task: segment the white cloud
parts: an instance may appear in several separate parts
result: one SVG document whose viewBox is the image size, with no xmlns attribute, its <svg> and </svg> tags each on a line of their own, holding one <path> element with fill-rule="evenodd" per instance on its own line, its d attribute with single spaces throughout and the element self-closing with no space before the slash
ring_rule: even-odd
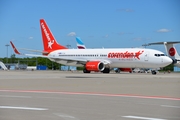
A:
<svg viewBox="0 0 180 120">
<path fill-rule="evenodd" d="M 31 36 L 28 38 L 30 40 L 34 38 Z"/>
<path fill-rule="evenodd" d="M 138 41 L 140 41 L 144 39 L 141 37 L 136 37 L 138 38 L 133 38 L 133 40 Z"/>
<path fill-rule="evenodd" d="M 125 9 L 126 12 L 134 12 L 134 10 L 130 9 Z"/>
<path fill-rule="evenodd" d="M 70 33 L 66 35 L 68 36 L 76 36 L 76 33 L 74 32 L 70 32 Z"/>
<path fill-rule="evenodd" d="M 163 28 L 158 30 L 157 31 L 157 32 L 162 33 L 171 32 L 171 30 L 169 29 Z"/>
</svg>

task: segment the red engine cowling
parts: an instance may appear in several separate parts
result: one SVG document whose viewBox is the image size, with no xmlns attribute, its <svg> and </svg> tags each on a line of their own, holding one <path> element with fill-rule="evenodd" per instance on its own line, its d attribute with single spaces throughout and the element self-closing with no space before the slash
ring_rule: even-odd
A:
<svg viewBox="0 0 180 120">
<path fill-rule="evenodd" d="M 99 61 L 91 61 L 87 62 L 85 66 L 86 70 L 91 71 L 103 71 L 105 67 L 104 63 L 103 63 Z"/>
</svg>

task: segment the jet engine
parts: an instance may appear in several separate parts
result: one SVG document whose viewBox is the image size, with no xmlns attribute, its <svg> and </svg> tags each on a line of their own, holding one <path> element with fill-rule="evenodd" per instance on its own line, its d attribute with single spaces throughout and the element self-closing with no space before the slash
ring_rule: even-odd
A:
<svg viewBox="0 0 180 120">
<path fill-rule="evenodd" d="M 175 66 L 180 67 L 180 60 L 178 59 L 172 59 L 173 61 L 173 63 L 171 63 Z"/>
<path fill-rule="evenodd" d="M 85 66 L 86 70 L 91 71 L 103 71 L 105 67 L 104 63 L 99 61 L 90 61 L 88 62 L 87 62 Z"/>
</svg>

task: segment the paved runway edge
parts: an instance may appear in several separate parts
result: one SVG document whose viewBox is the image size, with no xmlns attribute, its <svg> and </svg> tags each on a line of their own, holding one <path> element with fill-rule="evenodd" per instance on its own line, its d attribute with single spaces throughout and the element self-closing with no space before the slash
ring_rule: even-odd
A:
<svg viewBox="0 0 180 120">
<path fill-rule="evenodd" d="M 114 97 L 126 97 L 137 98 L 152 99 L 158 99 L 169 100 L 173 100 L 180 101 L 180 98 L 171 97 L 161 96 L 145 96 L 141 95 L 125 94 L 111 94 L 101 93 L 85 92 L 73 92 L 59 91 L 43 90 L 6 90 L 0 89 L 0 92 L 6 92 L 21 93 L 52 93 L 57 94 L 76 95 L 86 95 L 99 96 Z"/>
</svg>

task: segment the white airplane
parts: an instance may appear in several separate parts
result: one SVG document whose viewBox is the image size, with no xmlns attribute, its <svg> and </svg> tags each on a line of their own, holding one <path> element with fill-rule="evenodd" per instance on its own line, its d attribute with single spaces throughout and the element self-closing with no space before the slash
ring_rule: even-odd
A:
<svg viewBox="0 0 180 120">
<path fill-rule="evenodd" d="M 44 49 L 42 52 L 42 55 L 32 54 L 24 54 L 22 55 L 37 57 L 41 57 L 50 59 L 50 60 L 61 64 L 73 66 L 84 66 L 84 68 L 83 72 L 85 73 L 89 73 L 92 71 L 100 71 L 104 73 L 109 73 L 111 68 L 152 68 L 154 69 L 161 67 L 164 67 L 172 63 L 172 59 L 168 57 L 162 52 L 157 50 L 140 48 L 118 48 L 110 49 L 112 48 L 106 49 L 68 49 L 64 46 L 60 45 L 56 40 L 48 27 L 44 19 L 40 19 L 40 24 Z M 15 47 L 12 42 L 10 42 L 16 54 L 21 54 Z M 155 69 L 152 74 L 156 74 L 156 73 Z"/>
<path fill-rule="evenodd" d="M 166 51 L 167 54 L 173 61 L 174 66 L 180 67 L 180 57 L 174 45 L 175 44 L 180 43 L 180 41 L 171 41 L 167 42 L 161 42 L 149 43 L 146 45 L 159 45 L 164 44 Z"/>
</svg>

